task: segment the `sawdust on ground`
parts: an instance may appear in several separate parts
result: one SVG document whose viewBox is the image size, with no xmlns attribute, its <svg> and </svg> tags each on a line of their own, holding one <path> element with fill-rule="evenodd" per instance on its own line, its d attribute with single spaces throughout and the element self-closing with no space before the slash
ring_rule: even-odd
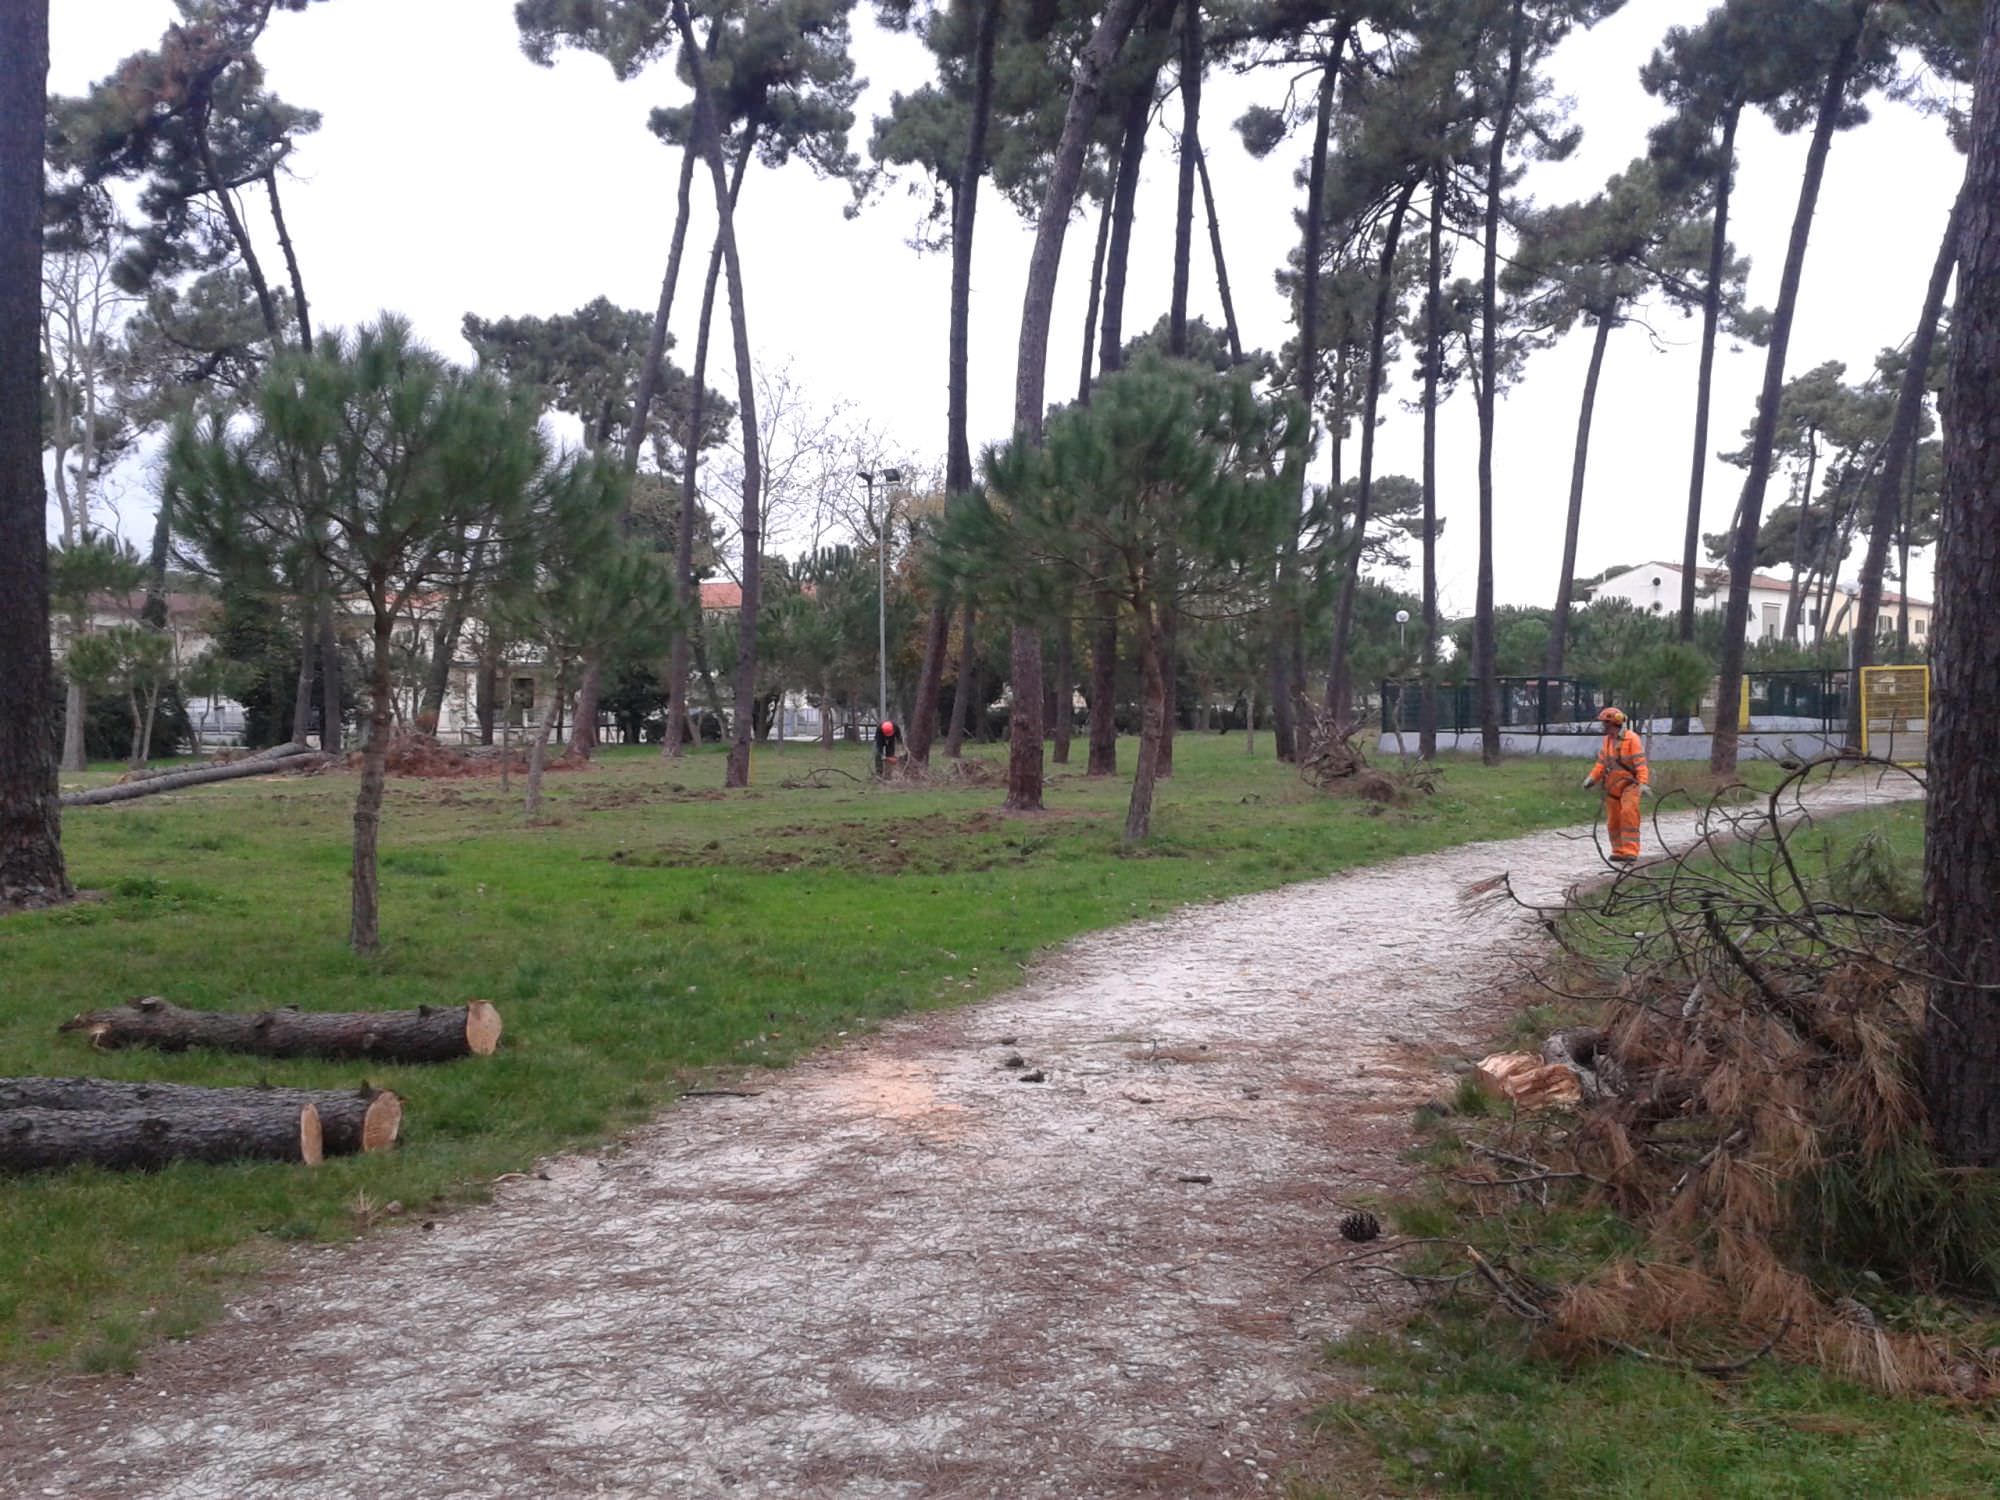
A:
<svg viewBox="0 0 2000 1500">
<path fill-rule="evenodd" d="M 1519 910 L 1462 904 L 1460 893 L 1507 870 L 1524 896 L 1550 900 L 1601 865 L 1593 840 L 1551 833 L 1458 848 L 1201 908 L 1082 940 L 1036 964 L 1016 991 L 976 1007 L 915 1017 L 759 1081 L 757 1096 L 689 1099 L 606 1154 L 562 1158 L 499 1188 L 491 1206 L 343 1246 L 303 1250 L 206 1334 L 148 1356 L 136 1378 L 75 1377 L 0 1399 L 0 1488 L 7 1496 L 256 1500 L 401 1494 L 446 1497 L 1095 1497 L 1278 1495 L 1286 1475 L 1313 1460 L 1307 1415 L 1328 1390 L 1321 1346 L 1366 1316 L 1375 1293 L 1335 1268 L 1339 1205 L 1401 1184 L 1409 1110 L 1449 1082 L 1434 1057 L 1477 1040 L 1492 1019 L 1471 1002 L 1534 937 Z"/>
</svg>

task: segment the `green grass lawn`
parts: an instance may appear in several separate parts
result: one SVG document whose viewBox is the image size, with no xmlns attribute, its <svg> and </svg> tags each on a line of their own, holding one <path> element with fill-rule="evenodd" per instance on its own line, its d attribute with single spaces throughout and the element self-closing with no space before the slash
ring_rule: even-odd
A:
<svg viewBox="0 0 2000 1500">
<path fill-rule="evenodd" d="M 391 781 L 382 840 L 382 956 L 362 961 L 345 948 L 351 775 L 243 782 L 71 813 L 64 825 L 73 878 L 99 899 L 0 922 L 0 1073 L 338 1087 L 366 1077 L 405 1096 L 405 1142 L 396 1152 L 316 1168 L 186 1166 L 143 1177 L 80 1171 L 9 1181 L 0 1193 L 0 1365 L 125 1367 L 145 1341 L 198 1327 L 227 1287 L 278 1242 L 353 1234 L 393 1201 L 415 1216 L 479 1195 L 481 1183 L 555 1149 L 588 1143 L 643 1119 L 699 1068 L 776 1065 L 835 1034 L 913 1008 L 967 1001 L 1016 983 L 1036 950 L 1074 935 L 1199 900 L 1295 881 L 1378 859 L 1577 821 L 1594 811 L 1572 762 L 1450 763 L 1440 793 L 1407 811 L 1314 794 L 1268 757 L 1244 758 L 1240 736 L 1182 738 L 1177 777 L 1163 785 L 1152 844 L 1127 854 L 1118 837 L 1128 785 L 1053 767 L 1047 817 L 1001 817 L 999 788 L 885 789 L 832 774 L 830 790 L 781 784 L 820 763 L 815 747 L 759 751 L 749 791 L 724 794 L 716 751 L 668 767 L 652 751 L 612 749 L 593 770 L 551 774 L 544 822 L 531 828 L 494 779 Z M 502 1008 L 507 1037 L 496 1058 L 432 1068 L 268 1061 L 216 1054 L 95 1053 L 55 1027 L 71 1014 L 146 993 L 209 1007 L 390 1008 L 487 996 Z M 865 752 L 841 747 L 835 764 L 864 775 Z"/>
<path fill-rule="evenodd" d="M 1375 1335 L 1345 1344 L 1339 1356 L 1370 1388 L 1327 1413 L 1327 1423 L 1373 1449 L 1398 1493 L 1537 1499 L 1551 1495 L 1593 1500 L 1987 1500 L 2000 1491 L 2000 1429 L 1991 1416 L 1918 1399 L 1896 1400 L 1804 1369 L 1770 1369 L 1726 1382 L 1611 1358 L 1568 1369 L 1534 1352 L 1515 1325 L 1482 1307 L 1448 1303 L 1393 1336 Z"/>
</svg>

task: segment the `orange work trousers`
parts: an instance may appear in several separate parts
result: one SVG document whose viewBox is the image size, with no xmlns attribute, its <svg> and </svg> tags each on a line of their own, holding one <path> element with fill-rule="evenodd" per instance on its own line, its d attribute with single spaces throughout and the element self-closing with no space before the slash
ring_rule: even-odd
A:
<svg viewBox="0 0 2000 1500">
<path fill-rule="evenodd" d="M 1607 781 L 1604 798 L 1607 830 L 1613 858 L 1637 858 L 1640 852 L 1641 808 L 1641 787 L 1636 779 L 1626 778 L 1615 788 Z"/>
</svg>

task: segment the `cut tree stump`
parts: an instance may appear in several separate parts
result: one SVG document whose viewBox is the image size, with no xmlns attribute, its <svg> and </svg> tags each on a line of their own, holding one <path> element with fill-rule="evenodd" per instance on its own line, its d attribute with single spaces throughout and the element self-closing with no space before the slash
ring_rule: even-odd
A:
<svg viewBox="0 0 2000 1500">
<path fill-rule="evenodd" d="M 503 1030 L 497 1008 L 482 999 L 455 1006 L 421 1006 L 412 1010 L 343 1013 L 302 1011 L 292 1006 L 259 1012 L 216 1012 L 185 1009 L 158 997 L 142 997 L 123 1006 L 81 1014 L 62 1024 L 60 1030 L 85 1032 L 95 1047 L 109 1049 L 141 1045 L 171 1052 L 201 1047 L 275 1057 L 361 1058 L 410 1063 L 437 1062 L 494 1053 Z"/>
<path fill-rule="evenodd" d="M 403 1110 L 399 1096 L 392 1091 L 365 1086 L 355 1090 L 300 1090 L 269 1087 L 215 1088 L 152 1082 L 123 1082 L 91 1078 L 0 1078 L 0 1129 L 4 1129 L 6 1112 L 18 1109 L 64 1110 L 103 1113 L 134 1112 L 171 1116 L 234 1103 L 316 1109 L 319 1118 L 323 1151 L 328 1156 L 376 1152 L 392 1148 L 398 1139 Z"/>
<path fill-rule="evenodd" d="M 187 770 L 152 774 L 141 778 L 61 796 L 61 806 L 69 808 L 104 805 L 244 777 L 275 774 L 318 767 L 331 758 L 293 742 L 234 761 Z"/>
<path fill-rule="evenodd" d="M 138 1110 L 99 1111 L 67 1109 L 21 1108 L 0 1112 L 0 1172 L 29 1172 L 84 1165 L 121 1170 L 151 1170 L 179 1161 L 219 1163 L 243 1160 L 275 1160 L 317 1166 L 323 1155 L 321 1120 L 315 1106 L 279 1102 L 244 1102 L 157 1113 Z"/>
</svg>

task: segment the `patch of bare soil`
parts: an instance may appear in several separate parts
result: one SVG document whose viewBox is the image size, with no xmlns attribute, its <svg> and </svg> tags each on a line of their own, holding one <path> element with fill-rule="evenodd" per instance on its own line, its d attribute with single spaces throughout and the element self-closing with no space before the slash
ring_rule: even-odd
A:
<svg viewBox="0 0 2000 1500">
<path fill-rule="evenodd" d="M 500 776 L 504 763 L 513 775 L 526 776 L 528 759 L 526 746 L 507 753 L 496 747 L 462 749 L 442 744 L 432 735 L 404 731 L 391 736 L 384 765 L 389 776 L 432 780 Z M 588 767 L 588 759 L 558 751 L 550 753 L 544 767 L 547 772 L 558 773 Z M 349 770 L 359 770 L 362 754 L 357 750 L 346 757 L 344 764 Z"/>
<path fill-rule="evenodd" d="M 0 1399 L 0 1467 L 9 1495 L 167 1500 L 422 1496 L 1128 1497 L 1277 1495 L 1287 1472 L 1316 1463 L 1304 1417 L 1331 1389 L 1320 1347 L 1368 1315 L 1372 1292 L 1340 1271 L 1340 1204 L 1403 1184 L 1408 1111 L 1446 1082 L 1431 1059 L 1491 1022 L 1467 1001 L 1535 937 L 1521 912 L 1459 897 L 1506 870 L 1524 896 L 1546 900 L 1600 867 L 1589 838 L 1548 834 L 1445 851 L 1208 907 L 1081 941 L 1034 967 L 1019 990 L 977 1007 L 913 1018 L 758 1082 L 756 1096 L 689 1099 L 606 1155 L 563 1158 L 499 1187 L 492 1206 L 345 1246 L 301 1251 L 208 1334 L 150 1356 L 135 1379 L 75 1378 Z"/>
<path fill-rule="evenodd" d="M 782 826 L 729 839 L 665 843 L 647 848 L 618 850 L 605 858 L 634 867 L 659 868 L 722 867 L 763 871 L 805 870 L 853 874 L 942 874 L 990 870 L 1031 860 L 1046 842 L 1023 820 L 990 808 L 970 815 L 939 813 L 913 818 L 860 820 Z M 966 836 L 998 834 L 998 838 L 973 839 Z"/>
</svg>

